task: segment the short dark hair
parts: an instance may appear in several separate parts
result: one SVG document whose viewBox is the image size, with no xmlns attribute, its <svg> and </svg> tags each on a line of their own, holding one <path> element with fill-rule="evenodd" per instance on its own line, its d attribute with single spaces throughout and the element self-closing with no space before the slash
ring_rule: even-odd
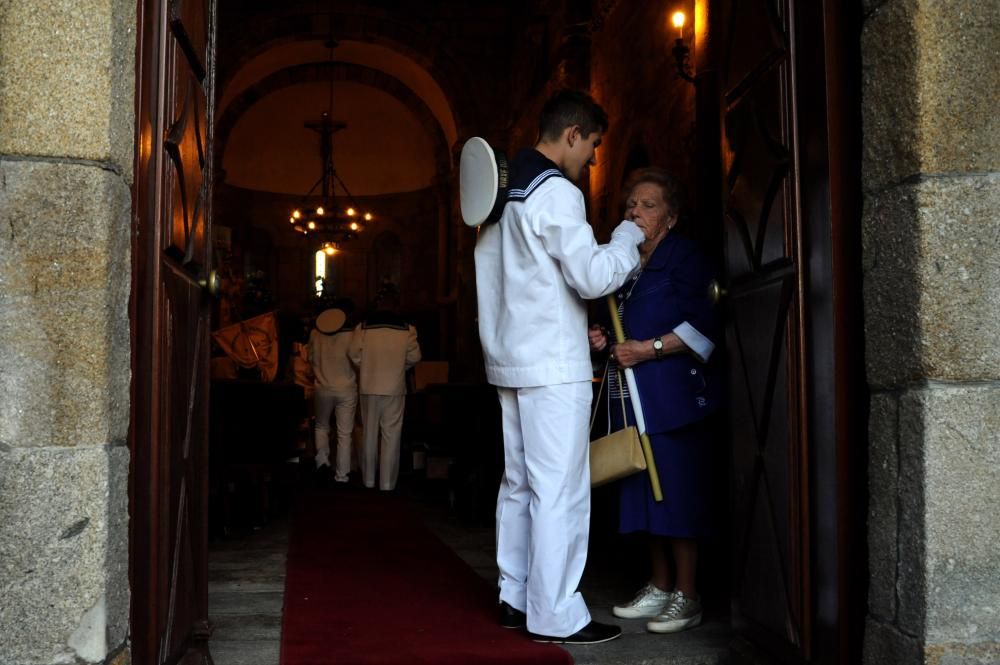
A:
<svg viewBox="0 0 1000 665">
<path fill-rule="evenodd" d="M 659 186 L 664 201 L 672 214 L 680 215 L 684 201 L 684 190 L 681 184 L 667 171 L 658 167 L 646 167 L 635 170 L 628 174 L 622 190 L 626 197 L 638 184 L 651 183 Z"/>
<path fill-rule="evenodd" d="M 608 116 L 605 110 L 586 92 L 575 90 L 562 90 L 551 96 L 544 105 L 541 112 L 539 126 L 539 139 L 552 140 L 558 138 L 565 128 L 578 125 L 585 137 L 596 131 L 605 132 L 608 127 Z"/>
</svg>

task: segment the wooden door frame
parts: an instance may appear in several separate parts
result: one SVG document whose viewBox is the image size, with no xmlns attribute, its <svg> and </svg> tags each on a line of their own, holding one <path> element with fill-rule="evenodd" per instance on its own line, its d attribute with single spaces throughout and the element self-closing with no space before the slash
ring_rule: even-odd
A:
<svg viewBox="0 0 1000 665">
<path fill-rule="evenodd" d="M 130 462 L 129 485 L 129 529 L 130 631 L 133 660 L 141 663 L 157 650 L 155 632 L 149 629 L 156 624 L 155 600 L 158 596 L 158 580 L 142 575 L 134 561 L 150 561 L 149 570 L 157 570 L 164 553 L 136 534 L 136 524 L 145 520 L 154 532 L 162 529 L 162 507 L 158 505 L 160 472 L 157 456 L 139 444 L 152 441 L 158 426 L 158 409 L 152 408 L 160 399 L 160 381 L 156 351 L 160 345 L 158 318 L 155 296 L 159 272 L 158 261 L 151 261 L 159 244 L 156 235 L 160 206 L 156 204 L 157 188 L 149 180 L 154 160 L 163 160 L 162 137 L 154 135 L 152 126 L 144 126 L 144 107 L 158 104 L 163 92 L 161 82 L 152 89 L 143 86 L 157 73 L 153 48 L 162 43 L 161 22 L 150 16 L 151 3 L 141 0 L 137 2 L 136 37 L 135 139 L 136 143 L 134 178 L 132 186 L 132 290 L 129 307 L 131 338 L 131 401 L 129 434 Z M 140 503 L 137 499 L 137 487 L 143 487 L 150 500 L 140 514 Z M 145 166 L 140 154 L 146 141 L 151 155 Z M 155 192 L 146 199 L 140 199 L 140 192 L 152 185 Z M 140 212 L 139 203 L 148 203 L 149 209 Z"/>
</svg>

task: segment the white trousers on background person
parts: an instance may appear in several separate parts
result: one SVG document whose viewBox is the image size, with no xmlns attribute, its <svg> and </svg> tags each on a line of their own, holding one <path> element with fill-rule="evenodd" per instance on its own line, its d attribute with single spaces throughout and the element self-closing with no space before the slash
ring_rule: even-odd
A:
<svg viewBox="0 0 1000 665">
<path fill-rule="evenodd" d="M 317 468 L 330 463 L 329 456 L 330 420 L 331 414 L 335 415 L 337 438 L 335 480 L 342 482 L 347 481 L 351 466 L 351 452 L 352 440 L 358 396 L 356 392 L 342 393 L 316 389 L 314 400 L 316 422 L 315 431 L 316 463 Z"/>
<path fill-rule="evenodd" d="M 590 381 L 519 389 L 498 387 L 502 413 L 505 466 L 498 497 L 496 517 L 497 560 L 499 571 L 500 600 L 527 614 L 527 630 L 540 635 L 563 637 L 573 634 L 588 624 L 592 618 L 577 588 L 586 564 L 590 521 L 589 420 L 592 392 Z"/>
<path fill-rule="evenodd" d="M 364 426 L 364 444 L 360 462 L 364 486 L 371 488 L 375 486 L 376 467 L 378 468 L 379 486 L 381 490 L 391 490 L 395 488 L 399 470 L 400 444 L 405 402 L 405 395 L 377 395 L 364 394 L 360 395 L 362 421 Z"/>
</svg>

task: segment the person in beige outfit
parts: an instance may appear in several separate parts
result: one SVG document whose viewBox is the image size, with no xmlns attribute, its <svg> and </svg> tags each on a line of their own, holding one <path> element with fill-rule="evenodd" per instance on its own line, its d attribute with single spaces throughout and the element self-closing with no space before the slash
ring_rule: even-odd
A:
<svg viewBox="0 0 1000 665">
<path fill-rule="evenodd" d="M 415 327 L 407 323 L 398 313 L 398 295 L 389 292 L 379 299 L 380 307 L 355 328 L 348 355 L 350 359 L 358 368 L 361 413 L 364 430 L 364 440 L 361 458 L 361 470 L 365 487 L 375 487 L 376 466 L 378 462 L 379 489 L 386 491 L 394 489 L 398 478 L 401 436 L 406 392 L 405 372 L 422 358 Z"/>
</svg>

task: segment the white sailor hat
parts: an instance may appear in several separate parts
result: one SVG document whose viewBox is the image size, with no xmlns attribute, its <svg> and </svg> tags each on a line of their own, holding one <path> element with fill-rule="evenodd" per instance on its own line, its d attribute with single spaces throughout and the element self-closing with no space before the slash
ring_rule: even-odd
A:
<svg viewBox="0 0 1000 665">
<path fill-rule="evenodd" d="M 323 311 L 317 318 L 315 326 L 321 333 L 330 334 L 335 332 L 343 326 L 346 320 L 346 314 L 340 309 L 332 308 Z"/>
<path fill-rule="evenodd" d="M 509 178 L 507 159 L 502 151 L 493 149 L 488 142 L 479 137 L 472 137 L 464 144 L 460 159 L 460 199 L 462 216 L 466 224 L 471 227 L 476 227 L 482 224 L 495 222 L 500 218 L 506 201 Z"/>
</svg>

